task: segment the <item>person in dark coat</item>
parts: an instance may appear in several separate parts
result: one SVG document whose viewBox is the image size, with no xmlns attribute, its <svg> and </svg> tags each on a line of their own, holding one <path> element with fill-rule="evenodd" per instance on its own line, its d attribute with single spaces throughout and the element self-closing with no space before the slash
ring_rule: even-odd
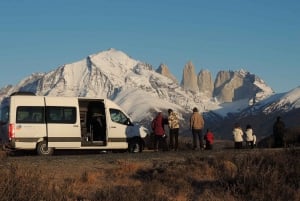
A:
<svg viewBox="0 0 300 201">
<path fill-rule="evenodd" d="M 92 120 L 92 125 L 93 141 L 105 141 L 106 139 L 105 134 L 105 130 L 103 126 L 102 119 L 101 120 L 102 115 L 100 114 L 94 114 Z"/>
<path fill-rule="evenodd" d="M 158 112 L 156 116 L 152 121 L 151 126 L 154 133 L 154 147 L 155 151 L 158 151 L 159 145 L 160 143 L 164 143 L 163 144 L 165 150 L 167 145 L 166 139 L 166 135 L 165 132 L 164 125 L 166 121 L 163 117 L 162 113 L 160 112 Z"/>
<path fill-rule="evenodd" d="M 275 147 L 283 147 L 284 145 L 284 138 L 285 128 L 285 124 L 282 120 L 280 116 L 278 116 L 275 123 L 274 122 L 273 128 L 273 132 Z"/>
</svg>

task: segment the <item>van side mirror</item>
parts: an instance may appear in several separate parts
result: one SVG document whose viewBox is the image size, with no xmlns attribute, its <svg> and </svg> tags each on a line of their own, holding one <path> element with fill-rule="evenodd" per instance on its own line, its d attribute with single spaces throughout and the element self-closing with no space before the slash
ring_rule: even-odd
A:
<svg viewBox="0 0 300 201">
<path fill-rule="evenodd" d="M 126 123 L 128 126 L 132 126 L 133 125 L 129 118 L 128 117 Z"/>
</svg>

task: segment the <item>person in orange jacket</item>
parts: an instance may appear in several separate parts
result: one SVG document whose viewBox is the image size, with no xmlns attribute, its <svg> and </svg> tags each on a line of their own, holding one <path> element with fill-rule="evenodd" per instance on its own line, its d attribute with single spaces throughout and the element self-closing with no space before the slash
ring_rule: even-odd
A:
<svg viewBox="0 0 300 201">
<path fill-rule="evenodd" d="M 193 142 L 193 149 L 196 150 L 197 150 L 198 144 L 198 140 L 199 142 L 199 146 L 200 150 L 203 150 L 203 131 L 202 131 L 204 127 L 204 119 L 202 115 L 201 115 L 196 107 L 194 107 L 193 110 L 193 112 L 190 118 L 190 129 L 192 130 Z"/>
</svg>

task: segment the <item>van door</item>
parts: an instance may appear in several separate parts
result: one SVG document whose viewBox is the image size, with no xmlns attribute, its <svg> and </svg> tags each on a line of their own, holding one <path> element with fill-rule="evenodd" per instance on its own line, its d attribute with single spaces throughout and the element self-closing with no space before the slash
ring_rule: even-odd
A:
<svg viewBox="0 0 300 201">
<path fill-rule="evenodd" d="M 69 97 L 45 97 L 46 113 L 47 128 L 48 142 L 48 147 L 63 148 L 81 147 L 81 139 L 80 118 L 78 100 L 77 98 Z"/>
<path fill-rule="evenodd" d="M 129 119 L 121 110 L 113 108 L 108 108 L 109 112 L 108 112 L 110 120 L 107 121 L 109 130 L 108 140 L 108 144 L 111 143 L 110 147 L 111 146 L 118 148 L 128 148 L 127 137 L 128 127 L 130 122 Z"/>
<path fill-rule="evenodd" d="M 16 148 L 35 149 L 37 140 L 46 136 L 46 125 L 44 119 L 44 99 L 40 97 L 32 96 L 25 96 L 27 97 L 19 96 L 12 96 L 11 99 L 11 104 L 10 106 L 11 110 L 9 115 L 10 123 L 14 124 L 15 130 L 14 139 Z"/>
</svg>

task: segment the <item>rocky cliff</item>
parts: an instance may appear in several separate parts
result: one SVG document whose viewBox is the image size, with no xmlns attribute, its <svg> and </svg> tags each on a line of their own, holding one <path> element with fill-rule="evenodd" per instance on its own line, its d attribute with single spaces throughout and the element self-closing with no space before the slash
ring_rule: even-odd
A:
<svg viewBox="0 0 300 201">
<path fill-rule="evenodd" d="M 206 70 L 201 70 L 198 75 L 197 78 L 197 85 L 198 83 L 199 92 L 201 92 L 205 94 L 209 97 L 212 97 L 214 88 L 214 83 L 210 71 Z"/>
<path fill-rule="evenodd" d="M 175 76 L 169 71 L 168 66 L 164 64 L 160 64 L 160 65 L 156 71 L 156 72 L 161 74 L 165 76 L 166 77 L 170 78 L 173 82 L 178 83 L 178 82 Z"/>
<path fill-rule="evenodd" d="M 191 61 L 189 61 L 185 66 L 183 70 L 183 75 L 181 85 L 182 86 L 184 90 L 189 90 L 196 93 L 197 92 L 199 92 L 199 90 L 197 82 L 197 77 L 195 72 L 195 68 Z"/>
<path fill-rule="evenodd" d="M 195 73 L 195 68 L 191 62 L 188 62 L 185 67 L 183 73 L 182 85 L 183 89 L 193 91 L 191 92 L 204 94 L 208 98 L 216 98 L 220 103 L 227 102 L 231 102 L 243 99 L 249 99 L 249 103 L 252 102 L 259 101 L 265 98 L 274 93 L 272 89 L 268 86 L 257 76 L 246 71 L 242 69 L 238 71 L 219 71 L 214 81 L 211 74 L 208 70 L 201 70 L 197 77 Z"/>
</svg>

